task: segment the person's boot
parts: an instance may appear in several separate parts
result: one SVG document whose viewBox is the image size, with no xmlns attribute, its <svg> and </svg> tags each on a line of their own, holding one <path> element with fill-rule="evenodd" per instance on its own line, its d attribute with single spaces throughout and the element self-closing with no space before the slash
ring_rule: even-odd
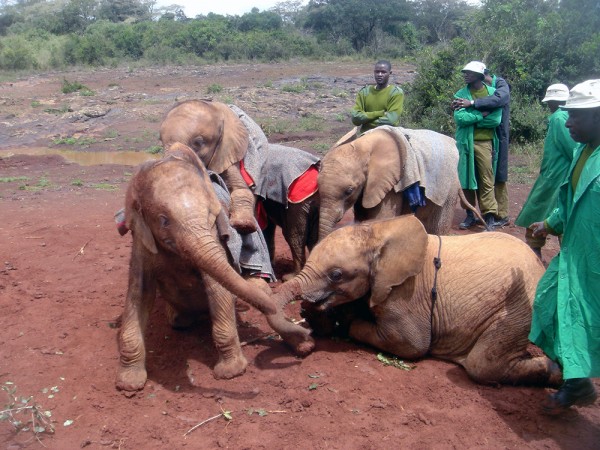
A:
<svg viewBox="0 0 600 450">
<path fill-rule="evenodd" d="M 486 231 L 494 231 L 495 227 L 496 221 L 495 217 L 493 213 L 486 213 L 484 216 Z"/>
<path fill-rule="evenodd" d="M 466 210 L 466 217 L 464 221 L 459 224 L 459 229 L 465 230 L 470 228 L 476 225 L 478 221 L 475 217 L 474 213 L 470 210 Z"/>
<path fill-rule="evenodd" d="M 548 415 L 556 415 L 561 413 L 573 406 L 586 406 L 591 405 L 597 400 L 597 393 L 592 381 L 588 378 L 575 378 L 565 380 L 560 389 L 556 392 L 549 395 L 542 405 L 542 411 Z"/>
</svg>

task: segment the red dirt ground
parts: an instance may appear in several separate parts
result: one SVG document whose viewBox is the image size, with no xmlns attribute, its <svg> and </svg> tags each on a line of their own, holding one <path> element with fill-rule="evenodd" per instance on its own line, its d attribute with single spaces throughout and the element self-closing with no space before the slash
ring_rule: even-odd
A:
<svg viewBox="0 0 600 450">
<path fill-rule="evenodd" d="M 115 325 L 124 305 L 131 236 L 119 237 L 111 215 L 121 206 L 132 167 L 113 164 L 82 166 L 55 155 L 22 155 L 23 147 L 48 146 L 52 128 L 57 135 L 75 122 L 38 118 L 32 129 L 18 126 L 32 119 L 32 100 L 48 103 L 56 96 L 63 76 L 80 79 L 94 89 L 107 85 L 115 74 L 101 71 L 96 73 L 52 74 L 0 84 L 0 101 L 14 112 L 1 112 L 0 191 L 0 387 L 12 381 L 18 393 L 51 412 L 55 434 L 39 434 L 40 444 L 29 430 L 16 433 L 7 421 L 0 422 L 0 439 L 4 448 L 105 449 L 177 449 L 181 448 L 282 449 L 302 448 L 365 449 L 396 448 L 427 449 L 481 448 L 558 449 L 595 449 L 600 441 L 600 406 L 576 409 L 557 419 L 540 415 L 538 407 L 548 390 L 538 387 L 484 386 L 473 383 L 459 366 L 434 359 L 419 360 L 411 372 L 383 365 L 377 359 L 377 350 L 353 342 L 318 338 L 316 351 L 304 359 L 295 358 L 278 338 L 271 336 L 265 320 L 252 309 L 240 313 L 239 332 L 249 364 L 246 374 L 233 380 L 214 380 L 211 370 L 216 361 L 208 325 L 185 332 L 172 331 L 162 315 L 162 299 L 158 301 L 147 332 L 148 381 L 143 391 L 129 395 L 115 390 L 114 382 L 118 361 Z M 256 78 L 275 80 L 311 69 L 322 74 L 366 74 L 369 79 L 370 64 L 348 64 L 344 66 L 307 67 L 268 65 L 218 69 L 256 73 Z M 298 132 L 287 143 L 311 150 L 311 139 L 336 140 L 345 124 L 331 124 L 322 134 Z M 152 86 L 166 82 L 153 72 L 140 71 L 135 85 L 122 87 L 124 97 L 136 97 L 130 92 L 152 92 Z M 120 139 L 127 127 L 158 130 L 158 123 L 138 119 L 111 119 Z M 531 186 L 510 184 L 511 218 L 517 214 Z M 276 269 L 279 275 L 290 265 L 289 253 L 279 235 Z M 118 151 L 112 138 L 80 151 Z M 179 69 L 164 70 L 174 89 L 185 84 Z M 351 107 L 354 90 L 340 102 L 338 113 Z M 554 239 L 543 252 L 547 260 L 558 250 Z M 146 107 L 165 111 L 169 102 L 160 105 L 147 101 Z M 508 226 L 504 231 L 522 237 L 523 229 Z M 237 103 L 235 86 L 224 90 Z M 8 402 L 0 391 L 0 409 L 6 409 Z M 290 308 L 290 315 L 299 319 L 297 303 Z M 270 101 L 262 97 L 255 110 L 259 111 Z M 183 436 L 194 426 L 217 415 L 214 419 Z M 243 110 L 252 104 L 240 95 Z M 123 144 L 123 148 L 135 148 L 133 139 Z M 232 421 L 218 415 L 229 410 Z M 93 125 L 79 133 L 94 134 Z M 8 177 L 27 177 L 8 183 Z M 463 214 L 457 209 L 456 224 Z M 36 129 L 49 132 L 35 135 Z"/>
</svg>

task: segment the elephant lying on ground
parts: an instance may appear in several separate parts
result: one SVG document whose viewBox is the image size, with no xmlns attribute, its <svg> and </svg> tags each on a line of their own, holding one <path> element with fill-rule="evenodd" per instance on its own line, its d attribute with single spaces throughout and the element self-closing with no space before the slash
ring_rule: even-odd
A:
<svg viewBox="0 0 600 450">
<path fill-rule="evenodd" d="M 193 149 L 208 169 L 221 175 L 231 193 L 232 205 L 230 219 L 233 227 L 243 233 L 256 230 L 254 216 L 255 197 L 262 205 L 267 216 L 265 235 L 272 258 L 274 255 L 274 234 L 276 225 L 281 227 L 283 235 L 291 249 L 295 274 L 299 271 L 305 262 L 305 247 L 312 248 L 317 239 L 318 213 L 318 201 L 316 180 L 319 158 L 300 149 L 269 143 L 261 128 L 246 113 L 236 106 L 204 100 L 189 100 L 177 104 L 170 110 L 161 124 L 160 137 L 165 148 L 176 142 L 184 143 Z M 301 180 L 315 183 L 312 190 L 303 190 L 304 195 L 292 201 L 290 190 Z"/>
<path fill-rule="evenodd" d="M 315 246 L 300 274 L 284 284 L 274 298 L 281 306 L 294 299 L 301 299 L 308 303 L 309 323 L 319 323 L 326 310 L 355 301 L 367 314 L 331 318 L 347 327 L 351 338 L 407 359 L 417 359 L 428 355 L 461 364 L 473 380 L 482 383 L 534 384 L 559 385 L 562 375 L 559 367 L 545 356 L 532 357 L 527 351 L 532 305 L 537 283 L 545 268 L 528 246 L 516 238 L 502 233 L 487 233 L 462 236 L 435 236 L 427 234 L 421 222 L 413 216 L 402 217 L 347 226 L 337 230 Z M 436 271 L 435 258 L 441 260 L 441 268 Z M 436 299 L 432 299 L 432 288 L 438 293 Z"/>
<path fill-rule="evenodd" d="M 125 215 L 127 228 L 132 231 L 133 240 L 129 274 L 129 285 L 119 337 L 120 365 L 116 383 L 118 388 L 126 390 L 142 389 L 146 381 L 144 331 L 158 290 L 167 303 L 167 317 L 173 327 L 186 327 L 195 322 L 200 313 L 209 311 L 212 322 L 212 336 L 219 355 L 214 371 L 215 378 L 231 378 L 244 373 L 247 363 L 241 349 L 236 327 L 235 296 L 246 301 L 264 313 L 271 327 L 300 355 L 310 352 L 314 346 L 308 330 L 288 321 L 269 296 L 270 290 L 266 282 L 257 278 L 245 281 L 233 265 L 262 273 L 271 271 L 266 248 L 261 233 L 253 233 L 259 238 L 258 243 L 249 235 L 238 241 L 237 247 L 229 242 L 239 237 L 229 225 L 223 203 L 216 194 L 227 193 L 215 174 L 213 182 L 201 162 L 191 149 L 181 144 L 174 144 L 161 160 L 148 162 L 140 166 L 131 180 L 127 190 Z M 254 261 L 252 252 L 263 243 L 266 264 Z M 245 250 L 252 253 L 244 257 Z"/>
<path fill-rule="evenodd" d="M 415 183 L 419 184 L 426 198 L 426 205 L 418 208 L 415 215 L 423 222 L 428 233 L 445 235 L 450 231 L 456 203 L 459 198 L 466 208 L 471 209 L 484 224 L 483 219 L 478 211 L 466 201 L 459 182 L 457 168 L 459 158 L 454 139 L 429 130 L 411 130 L 398 127 L 382 126 L 368 132 L 353 140 L 341 140 L 323 157 L 318 183 L 320 201 L 319 220 L 319 240 L 327 236 L 349 208 L 353 207 L 355 220 L 383 219 L 411 213 L 411 208 L 404 198 L 403 190 Z"/>
</svg>

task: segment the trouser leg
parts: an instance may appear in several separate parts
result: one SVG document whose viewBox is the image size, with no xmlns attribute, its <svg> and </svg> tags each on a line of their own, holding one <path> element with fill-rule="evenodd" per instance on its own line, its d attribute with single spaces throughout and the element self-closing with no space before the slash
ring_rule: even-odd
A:
<svg viewBox="0 0 600 450">
<path fill-rule="evenodd" d="M 474 154 L 477 171 L 478 195 L 479 205 L 482 215 L 490 213 L 497 215 L 498 211 L 498 207 L 494 190 L 494 176 L 492 166 L 492 141 L 474 141 Z"/>
<path fill-rule="evenodd" d="M 497 214 L 499 218 L 503 219 L 509 216 L 509 203 L 508 190 L 505 182 L 501 183 L 496 183 L 494 188 L 495 194 L 495 198 L 497 202 L 497 206 L 498 210 Z"/>
</svg>

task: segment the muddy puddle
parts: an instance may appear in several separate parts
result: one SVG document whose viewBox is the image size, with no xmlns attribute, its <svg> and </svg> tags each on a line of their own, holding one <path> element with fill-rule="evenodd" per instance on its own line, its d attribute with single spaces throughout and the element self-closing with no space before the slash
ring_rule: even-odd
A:
<svg viewBox="0 0 600 450">
<path fill-rule="evenodd" d="M 89 166 L 109 164 L 121 165 L 136 166 L 146 161 L 160 158 L 161 154 L 151 154 L 143 152 L 126 151 L 120 152 L 87 152 L 63 150 L 41 147 L 29 147 L 25 148 L 14 148 L 6 152 L 0 152 L 0 157 L 8 157 L 20 155 L 46 156 L 49 155 L 58 155 L 64 158 L 67 162 L 74 163 L 84 166 Z"/>
</svg>

